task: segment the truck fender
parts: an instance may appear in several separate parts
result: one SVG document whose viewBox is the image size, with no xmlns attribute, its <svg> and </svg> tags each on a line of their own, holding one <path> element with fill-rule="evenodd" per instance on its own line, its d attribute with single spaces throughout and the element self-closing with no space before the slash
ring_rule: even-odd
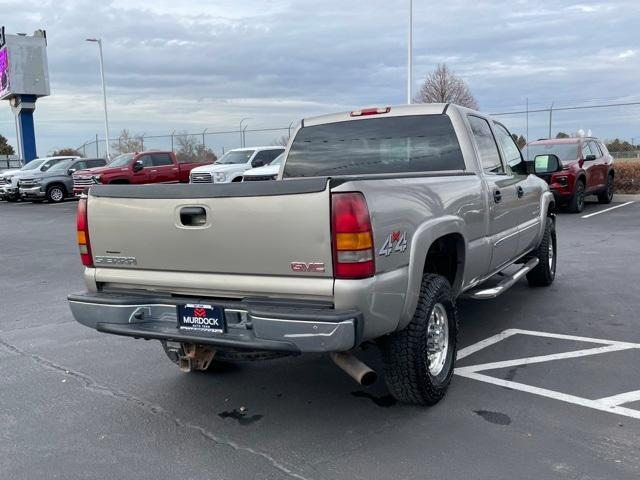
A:
<svg viewBox="0 0 640 480">
<path fill-rule="evenodd" d="M 465 225 L 460 217 L 449 215 L 428 220 L 420 225 L 413 234 L 410 244 L 410 253 L 408 271 L 407 293 L 397 329 L 402 329 L 408 325 L 412 318 L 416 309 L 422 280 L 427 253 L 432 244 L 439 238 L 449 234 L 456 233 L 461 235 L 464 240 L 464 258 L 466 258 L 467 248 Z M 456 285 L 452 285 L 454 292 L 459 290 L 464 275 L 457 274 Z M 462 264 L 462 272 L 464 272 L 464 264 Z"/>
<path fill-rule="evenodd" d="M 547 190 L 541 195 L 540 202 L 540 221 L 538 234 L 536 244 L 537 245 L 540 243 L 544 235 L 545 227 L 546 223 L 546 219 L 550 212 L 553 210 L 552 205 L 555 205 L 555 200 L 552 192 Z"/>
</svg>

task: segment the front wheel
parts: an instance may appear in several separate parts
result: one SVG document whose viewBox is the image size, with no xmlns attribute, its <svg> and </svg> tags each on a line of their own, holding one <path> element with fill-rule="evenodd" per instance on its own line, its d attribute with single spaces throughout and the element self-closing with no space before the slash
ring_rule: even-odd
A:
<svg viewBox="0 0 640 480">
<path fill-rule="evenodd" d="M 390 335 L 383 340 L 382 347 L 385 366 L 385 379 L 390 392 L 397 400 L 414 405 L 433 405 L 443 398 L 451 381 L 456 356 L 458 323 L 456 310 L 450 286 L 447 280 L 442 276 L 433 274 L 425 274 L 422 280 L 417 308 L 413 318 L 406 328 Z"/>
<path fill-rule="evenodd" d="M 532 252 L 533 256 L 539 259 L 538 265 L 527 274 L 527 279 L 530 286 L 548 286 L 552 284 L 555 278 L 557 259 L 557 244 L 555 228 L 552 218 L 547 218 L 544 233 L 542 240 L 534 252 Z"/>
<path fill-rule="evenodd" d="M 570 201 L 568 206 L 568 210 L 573 213 L 579 213 L 583 211 L 585 202 L 585 184 L 583 180 L 578 180 L 575 185 L 573 194 Z"/>
<path fill-rule="evenodd" d="M 54 203 L 60 203 L 65 199 L 66 195 L 66 191 L 63 186 L 57 185 L 53 185 L 48 187 L 46 193 L 46 197 L 49 202 Z"/>
<path fill-rule="evenodd" d="M 614 180 L 613 175 L 609 174 L 607 178 L 607 182 L 605 190 L 598 194 L 598 199 L 599 203 L 604 204 L 608 204 L 612 202 L 614 193 Z"/>
</svg>

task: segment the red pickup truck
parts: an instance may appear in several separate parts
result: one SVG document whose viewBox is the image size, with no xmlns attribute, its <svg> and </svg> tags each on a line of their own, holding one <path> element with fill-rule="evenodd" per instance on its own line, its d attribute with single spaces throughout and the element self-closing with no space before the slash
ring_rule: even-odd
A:
<svg viewBox="0 0 640 480">
<path fill-rule="evenodd" d="M 166 151 L 149 151 L 145 152 L 128 153 L 120 155 L 105 166 L 77 171 L 73 174 L 74 186 L 73 191 L 76 196 L 86 191 L 88 187 L 97 184 L 139 184 L 162 183 L 188 183 L 190 171 L 194 168 L 210 162 L 179 163 L 174 152 Z"/>
</svg>

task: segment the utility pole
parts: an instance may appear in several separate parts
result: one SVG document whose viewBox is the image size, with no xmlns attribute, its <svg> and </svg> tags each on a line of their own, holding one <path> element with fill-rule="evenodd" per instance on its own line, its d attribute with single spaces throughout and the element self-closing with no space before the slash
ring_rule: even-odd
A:
<svg viewBox="0 0 640 480">
<path fill-rule="evenodd" d="M 105 78 L 103 55 L 102 44 L 102 40 L 99 38 L 89 38 L 85 40 L 89 42 L 94 42 L 98 44 L 99 52 L 99 59 L 101 79 L 102 86 L 103 100 L 104 111 L 105 133 L 106 155 L 107 159 L 110 160 L 110 153 L 109 138 L 110 140 L 107 104 Z"/>
<path fill-rule="evenodd" d="M 412 16 L 413 18 L 412 0 L 409 0 L 409 16 L 408 23 L 408 48 L 407 69 L 408 67 L 407 76 L 407 104 L 411 105 L 412 101 L 412 83 L 413 77 L 412 73 L 413 67 L 413 25 Z"/>
<path fill-rule="evenodd" d="M 528 155 L 528 144 L 530 140 L 529 137 L 529 113 L 528 96 L 526 99 L 526 131 L 525 156 L 526 160 L 529 160 Z"/>
<path fill-rule="evenodd" d="M 549 114 L 549 131 L 548 138 L 551 139 L 552 131 L 552 114 L 553 110 L 554 102 L 552 102 L 550 107 Z"/>
</svg>

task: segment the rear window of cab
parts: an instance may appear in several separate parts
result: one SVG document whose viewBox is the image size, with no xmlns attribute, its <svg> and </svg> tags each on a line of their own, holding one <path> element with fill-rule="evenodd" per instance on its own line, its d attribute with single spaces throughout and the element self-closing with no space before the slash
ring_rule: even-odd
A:
<svg viewBox="0 0 640 480">
<path fill-rule="evenodd" d="M 303 177 L 444 171 L 465 169 L 464 159 L 451 120 L 446 114 L 371 118 L 304 127 L 300 129 L 293 141 L 285 163 L 284 177 Z"/>
</svg>

